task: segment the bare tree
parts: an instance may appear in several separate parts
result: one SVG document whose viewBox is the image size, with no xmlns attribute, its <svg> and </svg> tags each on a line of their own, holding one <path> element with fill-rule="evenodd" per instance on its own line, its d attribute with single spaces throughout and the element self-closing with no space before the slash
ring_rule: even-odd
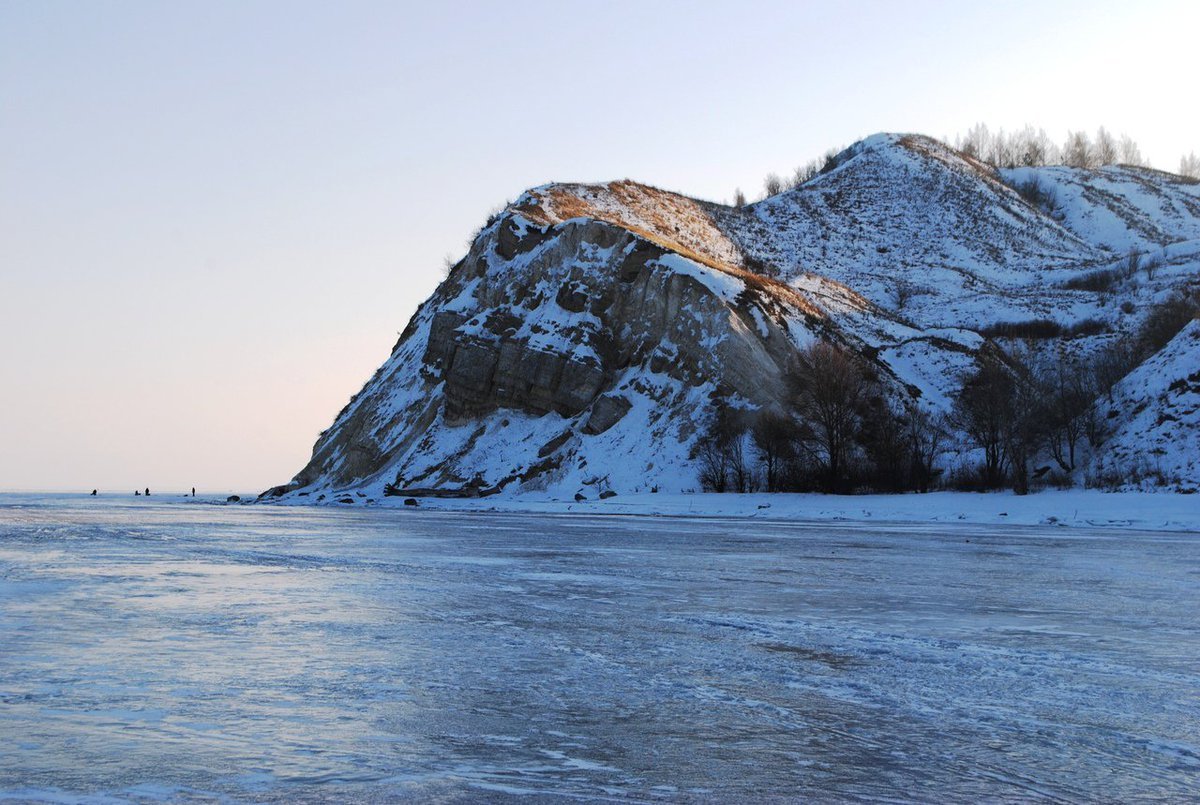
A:
<svg viewBox="0 0 1200 805">
<path fill-rule="evenodd" d="M 958 150 L 969 156 L 982 160 L 987 158 L 991 142 L 991 135 L 985 123 L 976 123 L 957 144 Z"/>
<path fill-rule="evenodd" d="M 735 188 L 733 206 L 738 208 L 745 207 L 747 203 L 746 196 L 740 188 Z"/>
<path fill-rule="evenodd" d="M 1131 247 L 1127 253 L 1125 260 L 1124 272 L 1126 277 L 1134 277 L 1142 265 L 1142 253 L 1135 248 Z"/>
<path fill-rule="evenodd" d="M 1095 166 L 1093 151 L 1091 143 L 1086 132 L 1080 131 L 1078 132 L 1068 132 L 1067 140 L 1063 147 L 1063 159 L 1065 164 L 1071 167 L 1082 168 L 1090 168 Z"/>
<path fill-rule="evenodd" d="M 1102 126 L 1098 128 L 1094 148 L 1094 159 L 1096 164 L 1100 166 L 1115 164 L 1118 160 L 1117 144 L 1112 135 Z"/>
<path fill-rule="evenodd" d="M 985 124 L 979 123 L 972 127 L 965 136 L 955 138 L 956 147 L 968 155 L 1002 168 L 1027 167 L 1062 164 L 1086 168 L 1118 163 L 1142 167 L 1147 166 L 1138 146 L 1127 134 L 1116 139 L 1105 127 L 1099 127 L 1094 143 L 1084 131 L 1068 132 L 1067 141 L 1061 149 L 1052 142 L 1044 130 L 1027 125 L 1020 130 L 1010 133 L 1001 128 L 992 133 Z"/>
<path fill-rule="evenodd" d="M 1015 162 L 1012 155 L 1010 138 L 1006 136 L 1005 131 L 1001 127 L 988 142 L 985 160 L 996 167 L 1015 167 Z"/>
<path fill-rule="evenodd" d="M 1015 383 L 1010 373 L 995 360 L 987 360 L 974 374 L 966 378 L 956 398 L 951 416 L 953 425 L 968 436 L 975 446 L 984 451 L 983 483 L 990 488 L 997 488 L 1003 484 L 1007 468 L 1006 438 L 1012 414 L 1012 401 L 1015 390 Z"/>
<path fill-rule="evenodd" d="M 727 491 L 729 484 L 729 467 L 728 456 L 723 446 L 715 436 L 710 434 L 702 438 L 698 446 L 697 459 L 699 463 L 699 478 L 702 488 L 707 491 L 722 493 Z"/>
<path fill-rule="evenodd" d="M 785 188 L 784 181 L 778 174 L 772 172 L 767 175 L 764 180 L 764 191 L 766 197 L 774 196 L 782 192 Z"/>
<path fill-rule="evenodd" d="M 1120 163 L 1135 167 L 1144 167 L 1145 163 L 1140 151 L 1138 144 L 1127 134 L 1122 134 L 1118 147 L 1120 156 Z"/>
<path fill-rule="evenodd" d="M 1029 490 L 1029 464 L 1043 438 L 1045 426 L 1044 403 L 1036 384 L 1027 370 L 1016 374 L 1012 388 L 1009 416 L 1005 433 L 1005 449 L 1009 463 L 1011 487 L 1018 494 L 1027 494 Z"/>
<path fill-rule="evenodd" d="M 1147 280 L 1153 280 L 1160 265 L 1160 260 L 1156 255 L 1143 259 L 1141 266 L 1145 273 Z"/>
<path fill-rule="evenodd" d="M 895 492 L 910 488 L 910 473 L 912 465 L 907 434 L 907 412 L 902 405 L 881 395 L 878 388 L 871 388 L 864 416 L 860 425 L 859 440 L 862 444 L 867 462 L 861 472 L 874 489 Z"/>
<path fill-rule="evenodd" d="M 818 175 L 820 166 L 817 160 L 812 160 L 794 169 L 792 180 L 792 187 L 799 187 Z"/>
<path fill-rule="evenodd" d="M 935 464 L 948 432 L 944 415 L 932 414 L 918 407 L 914 407 L 907 419 L 907 436 L 912 467 L 911 474 L 914 487 L 920 492 L 927 492 L 937 474 Z"/>
<path fill-rule="evenodd" d="M 1096 396 L 1090 373 L 1070 360 L 1060 351 L 1051 359 L 1036 367 L 1033 377 L 1044 405 L 1044 421 L 1047 446 L 1050 454 L 1062 470 L 1069 472 L 1075 470 L 1077 446 L 1085 435 L 1086 424 L 1081 416 L 1091 405 Z"/>
<path fill-rule="evenodd" d="M 1090 371 L 1098 392 L 1107 395 L 1112 402 L 1112 390 L 1139 362 L 1140 358 L 1130 341 L 1118 340 L 1099 353 L 1091 362 Z"/>
<path fill-rule="evenodd" d="M 868 395 L 870 382 L 859 360 L 843 348 L 824 341 L 818 341 L 800 353 L 802 369 L 797 379 L 796 402 L 801 417 L 810 424 L 813 432 L 812 449 L 822 467 L 827 491 L 839 491 L 844 487 L 853 445 L 861 424 L 860 411 Z"/>
<path fill-rule="evenodd" d="M 1022 166 L 1031 167 L 1049 164 L 1053 161 L 1053 153 L 1056 149 L 1043 129 L 1034 130 L 1032 126 L 1026 126 L 1017 136 L 1017 142 L 1014 148 L 1016 161 Z"/>
<path fill-rule="evenodd" d="M 1200 179 L 1200 159 L 1193 151 L 1187 155 L 1181 157 L 1179 174 L 1183 176 L 1196 179 Z"/>
<path fill-rule="evenodd" d="M 751 435 L 758 456 L 762 479 L 767 492 L 777 492 L 785 490 L 787 469 L 796 456 L 795 446 L 799 436 L 799 430 L 796 422 L 792 417 L 773 411 L 763 411 L 758 415 L 751 429 Z"/>
<path fill-rule="evenodd" d="M 746 440 L 744 432 L 738 432 L 728 443 L 726 447 L 729 458 L 729 469 L 732 491 L 739 492 L 754 492 L 757 485 L 754 472 L 746 450 Z"/>
<path fill-rule="evenodd" d="M 1084 410 L 1079 419 L 1083 435 L 1092 451 L 1099 449 L 1107 439 L 1110 434 L 1111 427 L 1107 418 L 1101 415 L 1099 400 L 1099 387 L 1095 374 L 1089 371 L 1085 379 L 1092 397 L 1091 403 Z"/>
<path fill-rule="evenodd" d="M 839 163 L 838 158 L 845 149 L 839 148 L 831 148 L 821 157 L 821 167 L 818 173 L 826 173 L 838 167 Z"/>
<path fill-rule="evenodd" d="M 723 403 L 718 403 L 713 422 L 697 443 L 695 457 L 699 464 L 699 479 L 704 489 L 715 492 L 753 492 L 757 481 L 746 452 L 746 426 L 744 417 Z"/>
<path fill-rule="evenodd" d="M 891 296 L 897 311 L 903 311 L 906 307 L 908 303 L 917 292 L 917 287 L 912 283 L 906 279 L 898 277 L 893 284 L 891 290 Z"/>
</svg>

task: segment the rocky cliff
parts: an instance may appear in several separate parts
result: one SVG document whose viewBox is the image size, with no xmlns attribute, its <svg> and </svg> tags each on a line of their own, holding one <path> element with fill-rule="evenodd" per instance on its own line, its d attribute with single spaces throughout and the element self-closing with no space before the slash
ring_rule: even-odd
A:
<svg viewBox="0 0 1200 805">
<path fill-rule="evenodd" d="M 792 190 L 740 209 L 711 204 L 627 181 L 600 185 L 551 185 L 528 191 L 487 224 L 432 297 L 418 309 L 385 363 L 321 436 L 309 464 L 291 481 L 269 495 L 333 500 L 350 491 L 377 498 L 387 488 L 432 494 L 584 493 L 697 488 L 695 442 L 720 404 L 748 410 L 784 408 L 800 350 L 817 340 L 835 342 L 863 357 L 891 396 L 930 411 L 945 410 L 960 379 L 993 344 L 983 336 L 999 323 L 1050 318 L 1071 334 L 1077 322 L 1093 322 L 1086 335 L 1060 338 L 1055 347 L 1079 355 L 1134 329 L 1153 300 L 1196 281 L 1200 262 L 1200 186 L 1152 170 L 1115 168 L 1093 171 L 1053 168 L 999 172 L 924 137 L 879 134 L 846 150 L 832 170 Z M 1154 273 L 1122 285 L 1122 306 L 1104 293 L 1080 289 L 1082 278 L 1127 261 L 1131 248 L 1155 263 Z"/>
</svg>

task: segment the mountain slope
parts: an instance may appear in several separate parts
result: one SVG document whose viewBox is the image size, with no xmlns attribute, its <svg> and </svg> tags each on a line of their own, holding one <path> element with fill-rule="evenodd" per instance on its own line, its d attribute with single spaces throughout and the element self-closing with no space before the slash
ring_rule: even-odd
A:
<svg viewBox="0 0 1200 805">
<path fill-rule="evenodd" d="M 410 322 L 388 360 L 317 441 L 311 461 L 293 481 L 270 494 L 328 499 L 349 490 L 376 497 L 386 487 L 441 494 L 554 493 L 696 488 L 696 439 L 712 420 L 718 404 L 736 409 L 784 409 L 800 351 L 818 339 L 841 344 L 867 360 L 893 397 L 930 411 L 946 410 L 961 378 L 992 345 L 979 333 L 998 323 L 1049 317 L 1067 329 L 1087 321 L 1087 335 L 1055 342 L 1055 347 L 1079 356 L 1137 328 L 1151 302 L 1200 274 L 1198 188 L 1168 175 L 1122 168 L 1093 172 L 1054 168 L 1001 173 L 925 137 L 889 134 L 870 137 L 840 154 L 836 168 L 795 189 L 743 208 L 729 208 L 630 182 L 548 185 L 528 191 L 481 230 L 467 254 Z M 1071 289 L 1094 273 L 1127 264 L 1131 246 L 1153 256 L 1154 272 L 1123 274 L 1109 293 Z"/>
</svg>

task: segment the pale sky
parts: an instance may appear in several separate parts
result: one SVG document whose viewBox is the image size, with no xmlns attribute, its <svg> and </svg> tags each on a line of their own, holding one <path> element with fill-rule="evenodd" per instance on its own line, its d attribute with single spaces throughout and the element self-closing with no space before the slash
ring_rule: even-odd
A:
<svg viewBox="0 0 1200 805">
<path fill-rule="evenodd" d="M 469 234 L 503 201 L 545 181 L 632 178 L 708 199 L 729 200 L 738 186 L 755 196 L 767 171 L 786 172 L 826 150 L 883 130 L 954 136 L 979 121 L 1011 130 L 1032 122 L 1060 141 L 1068 129 L 1105 127 L 1132 135 L 1155 166 L 1175 171 L 1182 152 L 1200 149 L 1196 54 L 1200 4 L 1192 2 L 629 2 L 464 3 L 68 2 L 0 0 L 0 489 L 131 490 L 135 488 L 257 491 L 288 480 L 305 464 L 316 436 L 385 358 L 415 308 L 437 286 L 445 256 L 461 257 Z"/>
</svg>

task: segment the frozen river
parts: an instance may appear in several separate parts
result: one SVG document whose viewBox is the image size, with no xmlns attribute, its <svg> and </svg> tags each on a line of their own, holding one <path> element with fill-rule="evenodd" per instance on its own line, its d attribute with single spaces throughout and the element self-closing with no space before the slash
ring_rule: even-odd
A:
<svg viewBox="0 0 1200 805">
<path fill-rule="evenodd" d="M 259 801 L 529 798 L 715 800 L 912 798 L 926 801 L 1041 798 L 1074 801 L 1192 798 L 1200 788 L 1200 536 L 1081 529 L 821 523 L 813 525 L 722 520 L 281 508 L 0 496 L 0 797 Z"/>
</svg>

